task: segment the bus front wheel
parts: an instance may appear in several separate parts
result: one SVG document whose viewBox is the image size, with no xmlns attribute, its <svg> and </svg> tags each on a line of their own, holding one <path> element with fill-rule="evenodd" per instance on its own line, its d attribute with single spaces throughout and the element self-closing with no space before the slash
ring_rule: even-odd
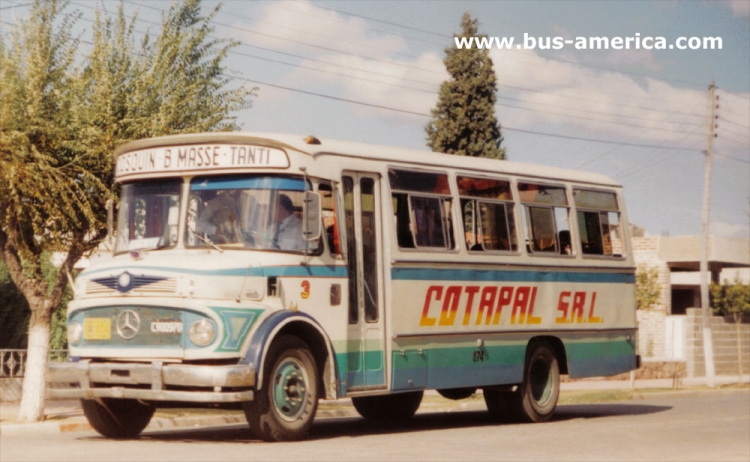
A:
<svg viewBox="0 0 750 462">
<path fill-rule="evenodd" d="M 132 399 L 115 399 L 103 398 L 99 400 L 82 399 L 81 404 L 84 414 L 93 429 L 105 437 L 118 439 L 131 438 L 137 437 L 150 421 L 155 411 L 155 407 L 151 404 L 145 404 L 140 401 Z"/>
<path fill-rule="evenodd" d="M 489 411 L 493 414 L 511 421 L 536 422 L 544 422 L 549 420 L 552 416 L 556 407 L 560 391 L 560 377 L 558 361 L 554 351 L 548 342 L 538 339 L 529 345 L 525 363 L 523 381 L 514 392 L 502 392 L 491 390 L 485 390 L 484 397 Z"/>
<path fill-rule="evenodd" d="M 255 400 L 244 403 L 244 409 L 250 428 L 255 435 L 266 441 L 288 441 L 299 440 L 306 436 L 313 423 L 318 404 L 317 367 L 308 346 L 297 337 L 286 335 L 273 342 L 270 347 L 261 390 L 256 393 Z"/>
</svg>

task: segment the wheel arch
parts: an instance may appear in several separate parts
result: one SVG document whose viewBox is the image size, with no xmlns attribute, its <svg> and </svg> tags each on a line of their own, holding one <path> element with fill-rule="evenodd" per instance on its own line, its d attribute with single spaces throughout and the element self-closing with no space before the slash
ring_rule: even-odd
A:
<svg viewBox="0 0 750 462">
<path fill-rule="evenodd" d="M 283 335 L 294 335 L 307 344 L 315 360 L 319 373 L 317 380 L 320 388 L 324 392 L 323 397 L 331 399 L 338 399 L 339 381 L 337 372 L 338 368 L 335 354 L 330 340 L 324 330 L 315 319 L 305 313 L 289 311 L 282 311 L 273 314 L 266 319 L 257 330 L 241 363 L 256 366 L 256 390 L 261 390 L 268 348 L 275 339 Z"/>
<path fill-rule="evenodd" d="M 558 366 L 560 374 L 568 374 L 568 365 L 567 356 L 564 344 L 558 337 L 552 336 L 537 336 L 532 338 L 531 338 L 527 345 L 526 354 L 526 358 L 529 355 L 535 342 L 542 340 L 546 341 L 551 347 L 558 361 Z"/>
</svg>

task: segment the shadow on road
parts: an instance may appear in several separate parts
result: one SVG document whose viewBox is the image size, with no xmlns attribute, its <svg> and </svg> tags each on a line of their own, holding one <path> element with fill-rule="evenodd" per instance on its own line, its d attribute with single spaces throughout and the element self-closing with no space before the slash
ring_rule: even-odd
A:
<svg viewBox="0 0 750 462">
<path fill-rule="evenodd" d="M 453 412 L 430 412 L 419 414 L 409 420 L 398 422 L 375 422 L 356 417 L 317 420 L 306 440 L 330 439 L 340 437 L 355 437 L 399 433 L 431 431 L 458 428 L 495 426 L 500 425 L 528 425 L 499 422 L 483 410 Z M 247 425 L 233 425 L 227 426 L 145 432 L 140 436 L 139 441 L 192 443 L 215 442 L 256 443 L 260 442 L 251 433 Z M 670 406 L 619 403 L 613 404 L 569 405 L 558 407 L 552 422 L 563 422 L 576 419 L 586 419 L 621 416 L 632 416 L 658 413 L 670 410 Z M 102 437 L 85 437 L 81 440 L 107 440 Z"/>
</svg>

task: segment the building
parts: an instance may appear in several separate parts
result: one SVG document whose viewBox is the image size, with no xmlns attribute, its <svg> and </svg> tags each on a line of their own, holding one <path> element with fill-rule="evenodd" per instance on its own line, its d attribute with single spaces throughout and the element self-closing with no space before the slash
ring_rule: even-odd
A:
<svg viewBox="0 0 750 462">
<path fill-rule="evenodd" d="M 697 329 L 700 322 L 699 313 L 691 308 L 700 308 L 700 267 L 702 240 L 699 236 L 666 237 L 642 236 L 632 238 L 634 257 L 637 264 L 657 268 L 659 272 L 658 281 L 662 288 L 659 300 L 650 310 L 638 310 L 639 334 L 639 352 L 646 361 L 650 358 L 670 360 L 686 361 L 688 376 L 703 375 L 702 362 L 702 333 Z M 750 283 L 750 240 L 709 237 L 708 254 L 709 281 L 718 283 L 733 279 L 738 275 L 745 285 Z M 717 331 L 714 335 L 714 350 L 717 363 L 719 354 L 736 355 L 736 336 L 732 347 L 728 345 L 733 340 L 722 338 L 724 330 L 731 336 L 733 329 L 723 326 L 724 320 L 719 318 L 711 322 Z M 750 341 L 743 340 L 743 350 L 750 350 Z M 743 363 L 750 360 L 750 354 L 746 354 Z M 750 325 L 743 324 L 743 329 L 750 331 Z M 721 372 L 717 365 L 717 374 Z"/>
</svg>

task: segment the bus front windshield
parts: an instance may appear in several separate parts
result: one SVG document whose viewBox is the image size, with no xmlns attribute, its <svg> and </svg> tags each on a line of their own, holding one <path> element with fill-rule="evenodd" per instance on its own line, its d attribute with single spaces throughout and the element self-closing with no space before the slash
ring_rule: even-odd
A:
<svg viewBox="0 0 750 462">
<path fill-rule="evenodd" d="M 191 183 L 188 204 L 185 243 L 186 247 L 193 248 L 214 247 L 277 250 L 292 252 L 316 252 L 320 244 L 316 241 L 307 242 L 302 233 L 302 207 L 305 190 L 310 188 L 301 177 L 260 176 L 195 178 Z"/>
</svg>

